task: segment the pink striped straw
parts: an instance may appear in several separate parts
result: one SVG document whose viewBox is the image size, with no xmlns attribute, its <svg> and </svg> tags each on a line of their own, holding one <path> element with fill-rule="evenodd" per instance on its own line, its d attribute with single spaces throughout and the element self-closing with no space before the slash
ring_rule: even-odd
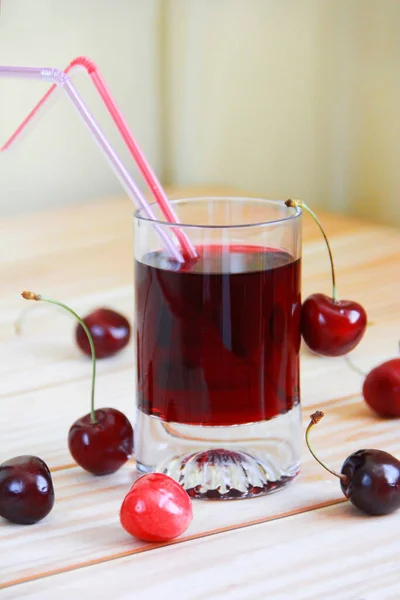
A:
<svg viewBox="0 0 400 600">
<path fill-rule="evenodd" d="M 104 79 L 93 61 L 86 57 L 77 57 L 69 63 L 64 72 L 68 73 L 76 67 L 83 67 L 91 79 L 130 152 L 142 174 L 162 213 L 168 222 L 179 223 L 179 220 L 165 192 L 135 139 L 122 113 L 113 98 Z M 31 111 L 1 148 L 0 152 L 7 150 L 19 136 L 57 88 L 57 84 L 53 84 L 42 98 Z M 172 228 L 179 241 L 185 256 L 192 258 L 196 257 L 197 253 L 189 239 L 180 228 Z"/>
<path fill-rule="evenodd" d="M 43 68 L 8 66 L 0 66 L 0 76 L 24 78 L 47 81 L 55 84 L 62 88 L 68 98 L 72 103 L 93 137 L 108 160 L 111 167 L 133 202 L 138 204 L 145 214 L 150 220 L 157 221 L 154 212 L 135 183 L 118 155 L 110 143 L 68 76 L 62 71 L 51 68 Z M 154 227 L 169 253 L 177 261 L 184 262 L 183 257 L 167 233 L 164 227 L 155 222 Z"/>
</svg>

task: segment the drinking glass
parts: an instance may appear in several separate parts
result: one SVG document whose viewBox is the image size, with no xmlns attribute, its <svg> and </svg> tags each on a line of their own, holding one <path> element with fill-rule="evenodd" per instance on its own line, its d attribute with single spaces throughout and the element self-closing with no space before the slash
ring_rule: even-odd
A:
<svg viewBox="0 0 400 600">
<path fill-rule="evenodd" d="M 158 224 L 174 239 L 174 229 L 180 227 L 197 249 L 197 258 L 178 262 L 160 247 L 160 240 L 151 221 L 140 210 L 135 213 L 134 249 L 135 259 L 135 306 L 137 415 L 135 427 L 135 452 L 139 474 L 155 471 L 168 474 L 179 482 L 193 498 L 226 499 L 250 497 L 269 493 L 283 487 L 298 474 L 300 462 L 301 428 L 299 373 L 301 295 L 301 208 L 287 208 L 284 202 L 255 198 L 221 197 L 203 197 L 172 201 L 180 223 L 166 223 L 158 211 Z"/>
</svg>

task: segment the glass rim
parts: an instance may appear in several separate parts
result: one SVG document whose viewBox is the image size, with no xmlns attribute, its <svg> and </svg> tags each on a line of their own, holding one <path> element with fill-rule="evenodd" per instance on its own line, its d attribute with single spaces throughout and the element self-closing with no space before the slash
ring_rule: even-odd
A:
<svg viewBox="0 0 400 600">
<path fill-rule="evenodd" d="M 134 218 L 139 221 L 144 221 L 152 225 L 155 225 L 178 228 L 211 229 L 233 229 L 269 226 L 281 224 L 287 222 L 294 221 L 300 217 L 303 211 L 300 206 L 292 207 L 285 207 L 285 201 L 274 199 L 268 199 L 259 197 L 241 196 L 197 196 L 195 197 L 186 197 L 171 199 L 169 201 L 173 206 L 180 203 L 191 201 L 206 201 L 215 200 L 219 201 L 223 200 L 236 201 L 251 201 L 256 203 L 275 204 L 294 212 L 290 215 L 275 219 L 264 221 L 260 221 L 249 223 L 228 224 L 224 225 L 218 224 L 199 224 L 178 222 L 166 221 L 158 219 L 152 219 L 145 214 L 143 208 L 138 208 L 134 213 Z M 151 208 L 159 206 L 155 201 L 148 204 Z"/>
</svg>

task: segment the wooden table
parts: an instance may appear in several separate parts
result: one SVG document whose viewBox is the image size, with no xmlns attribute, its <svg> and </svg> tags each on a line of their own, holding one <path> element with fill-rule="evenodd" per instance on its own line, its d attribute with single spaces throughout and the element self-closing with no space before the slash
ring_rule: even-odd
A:
<svg viewBox="0 0 400 600">
<path fill-rule="evenodd" d="M 304 447 L 302 473 L 286 490 L 264 498 L 226 503 L 194 501 L 195 518 L 186 534 L 173 543 L 159 546 L 133 540 L 119 526 L 118 513 L 122 498 L 136 476 L 133 460 L 113 476 L 94 478 L 71 463 L 66 441 L 69 425 L 89 408 L 90 362 L 80 355 L 73 342 L 74 324 L 50 305 L 36 305 L 28 313 L 21 336 L 14 335 L 13 322 L 25 304 L 18 294 L 26 288 L 62 299 L 82 314 L 99 305 L 109 305 L 132 316 L 132 208 L 127 198 L 117 198 L 52 212 L 27 214 L 1 220 L 0 377 L 0 461 L 19 454 L 39 454 L 52 469 L 57 501 L 50 516 L 31 528 L 0 522 L 0 599 L 22 598 L 59 599 L 74 597 L 105 599 L 204 598 L 255 599 L 382 600 L 400 598 L 400 513 L 380 518 L 362 517 L 342 496 L 338 481 L 320 468 Z M 359 347 L 353 353 L 353 360 L 364 371 L 397 354 L 400 335 L 400 232 L 350 218 L 321 214 L 336 260 L 339 295 L 360 301 L 366 308 L 372 323 Z M 399 420 L 382 420 L 372 414 L 359 395 L 363 379 L 348 367 L 343 358 L 331 359 L 316 357 L 302 349 L 302 399 L 305 425 L 311 412 L 321 407 L 327 415 L 314 432 L 314 445 L 324 459 L 338 469 L 348 454 L 362 447 L 376 447 L 400 455 Z M 133 377 L 133 346 L 123 353 L 98 364 L 97 405 L 114 405 L 134 418 Z M 314 223 L 304 217 L 303 293 L 330 291 L 329 266 L 325 245 Z M 181 190 L 174 195 L 213 193 L 209 190 Z"/>
</svg>

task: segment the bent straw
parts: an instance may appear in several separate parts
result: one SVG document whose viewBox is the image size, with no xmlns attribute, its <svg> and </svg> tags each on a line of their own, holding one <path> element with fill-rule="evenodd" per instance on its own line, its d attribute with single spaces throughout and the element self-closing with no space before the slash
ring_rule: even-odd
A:
<svg viewBox="0 0 400 600">
<path fill-rule="evenodd" d="M 167 221 L 179 224 L 179 220 L 162 187 L 146 158 L 135 139 L 122 113 L 113 98 L 103 77 L 94 62 L 86 57 L 77 57 L 69 63 L 63 73 L 68 73 L 76 67 L 83 67 L 91 79 L 130 152 Z M 30 112 L 11 136 L 1 148 L 0 152 L 8 149 L 38 112 L 57 87 L 54 83 L 42 98 Z M 182 230 L 174 227 L 174 232 L 182 247 L 184 254 L 192 258 L 197 256 L 195 249 L 188 238 Z"/>
<path fill-rule="evenodd" d="M 29 67 L 0 66 L 0 77 L 3 76 L 25 78 L 36 80 L 41 80 L 53 83 L 61 87 L 79 114 L 108 160 L 114 172 L 133 202 L 137 202 L 149 219 L 155 220 L 156 218 L 152 210 L 117 154 L 69 78 L 63 71 L 51 68 Z M 165 230 L 156 223 L 153 224 L 169 252 L 174 259 L 180 262 L 184 262 L 180 253 L 167 234 Z"/>
</svg>

